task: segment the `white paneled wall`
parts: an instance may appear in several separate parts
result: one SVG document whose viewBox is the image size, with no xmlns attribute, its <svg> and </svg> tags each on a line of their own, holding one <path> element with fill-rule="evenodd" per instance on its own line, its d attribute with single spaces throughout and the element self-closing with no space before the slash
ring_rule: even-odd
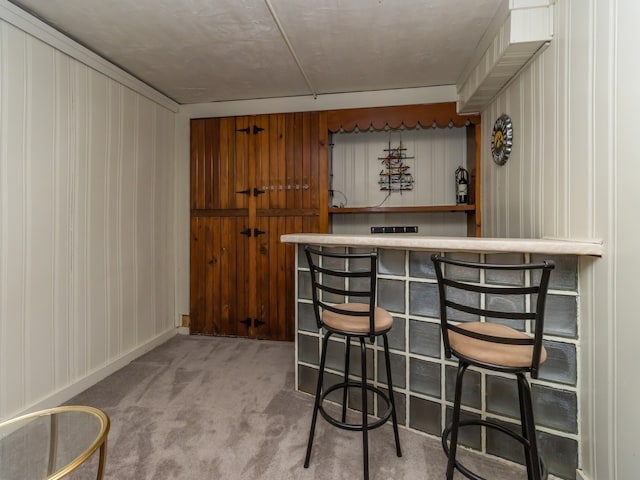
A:
<svg viewBox="0 0 640 480">
<path fill-rule="evenodd" d="M 454 173 L 458 166 L 466 166 L 466 128 L 429 129 L 425 129 L 348 133 L 337 133 L 332 136 L 332 188 L 345 193 L 347 197 L 346 207 L 398 206 L 429 205 L 450 205 L 455 203 Z M 386 156 L 385 149 L 398 147 L 401 143 L 406 150 L 405 154 L 413 159 L 407 159 L 403 163 L 408 166 L 415 182 L 413 190 L 392 193 L 387 197 L 388 191 L 381 191 L 378 183 L 381 171 L 385 168 L 380 158 Z M 345 199 L 337 194 L 333 201 L 337 205 Z"/>
<path fill-rule="evenodd" d="M 174 219 L 173 196 L 174 112 L 4 21 L 0 21 L 0 420 L 39 405 L 125 358 L 128 354 L 174 331 Z"/>
<path fill-rule="evenodd" d="M 353 132 L 334 134 L 332 138 L 331 171 L 331 183 L 334 194 L 330 204 L 339 207 L 414 206 L 455 205 L 455 172 L 458 166 L 466 167 L 466 128 L 428 128 L 411 130 Z M 450 213 L 376 214 L 332 214 L 332 232 L 368 234 L 371 226 L 384 225 L 405 225 L 418 226 L 420 235 L 454 235 L 466 236 L 466 214 L 462 212 Z M 382 191 L 378 183 L 381 171 L 385 168 L 380 158 L 386 155 L 385 149 L 398 147 L 402 143 L 408 158 L 403 163 L 408 166 L 415 183 L 413 190 L 398 192 Z"/>
<path fill-rule="evenodd" d="M 636 0 L 556 0 L 554 8 L 554 38 L 547 50 L 517 76 L 514 80 L 483 112 L 483 139 L 489 139 L 493 121 L 502 113 L 511 114 L 514 127 L 514 146 L 512 157 L 504 167 L 492 163 L 488 146 L 483 147 L 483 233 L 487 236 L 585 238 L 602 239 L 605 253 L 602 259 L 581 259 L 579 313 L 581 469 L 578 478 L 624 480 L 638 477 L 637 435 L 638 431 L 637 399 L 640 395 L 637 368 L 637 340 L 640 335 L 640 324 L 637 320 L 638 272 L 640 264 L 637 180 L 640 176 L 640 138 L 637 133 L 637 114 L 640 103 L 638 88 L 640 73 L 637 50 L 640 3 Z"/>
</svg>

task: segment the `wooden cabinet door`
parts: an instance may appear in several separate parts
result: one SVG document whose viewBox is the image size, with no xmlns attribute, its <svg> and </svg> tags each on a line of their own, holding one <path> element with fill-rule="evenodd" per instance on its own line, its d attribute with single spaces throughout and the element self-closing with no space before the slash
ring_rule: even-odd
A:
<svg viewBox="0 0 640 480">
<path fill-rule="evenodd" d="M 248 292 L 250 284 L 249 249 L 251 244 L 249 210 L 251 196 L 250 187 L 250 167 L 251 155 L 249 137 L 242 131 L 249 123 L 248 117 L 191 120 L 191 228 L 190 251 L 190 332 L 197 334 L 249 336 L 252 322 Z"/>
<path fill-rule="evenodd" d="M 239 233 L 248 229 L 248 217 L 200 216 L 193 216 L 191 220 L 190 311 L 190 332 L 196 334 L 250 337 L 250 327 L 252 323 L 248 296 L 249 284 L 248 252 L 251 238 Z"/>
<path fill-rule="evenodd" d="M 328 228 L 327 189 L 327 153 L 328 133 L 325 113 L 306 113 L 262 115 L 247 117 L 193 120 L 191 136 L 192 187 L 191 192 L 191 276 L 190 328 L 192 333 L 219 335 L 235 335 L 277 340 L 294 340 L 295 247 L 280 243 L 280 236 L 285 233 L 326 232 Z"/>
</svg>

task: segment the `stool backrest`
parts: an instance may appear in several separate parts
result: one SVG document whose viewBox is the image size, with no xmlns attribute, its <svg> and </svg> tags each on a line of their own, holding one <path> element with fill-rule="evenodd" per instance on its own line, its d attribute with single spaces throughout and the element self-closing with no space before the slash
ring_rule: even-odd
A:
<svg viewBox="0 0 640 480">
<path fill-rule="evenodd" d="M 541 355 L 545 307 L 550 275 L 555 266 L 553 261 L 525 264 L 494 264 L 471 262 L 448 258 L 434 253 L 431 257 L 434 264 L 438 285 L 440 304 L 441 329 L 446 358 L 450 358 L 452 354 L 449 339 L 449 330 L 465 336 L 489 342 L 514 345 L 532 345 L 532 356 L 529 371 L 533 378 L 537 378 Z M 532 334 L 527 338 L 507 338 L 487 335 L 469 330 L 460 328 L 459 324 L 471 321 L 484 321 L 504 324 L 517 330 Z M 527 331 L 527 321 L 530 325 Z"/>
<path fill-rule="evenodd" d="M 342 315 L 368 317 L 370 326 L 368 336 L 374 337 L 375 328 L 374 323 L 376 282 L 377 252 L 359 253 L 351 253 L 317 249 L 306 245 L 305 250 L 312 281 L 312 296 L 318 329 L 323 327 L 321 310 L 328 310 Z M 341 304 L 360 303 L 368 305 L 368 309 L 357 311 L 341 308 Z"/>
</svg>

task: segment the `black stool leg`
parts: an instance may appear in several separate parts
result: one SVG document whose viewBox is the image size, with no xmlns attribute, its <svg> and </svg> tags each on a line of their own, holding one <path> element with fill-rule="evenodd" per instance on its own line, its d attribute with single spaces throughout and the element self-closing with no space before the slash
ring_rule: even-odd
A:
<svg viewBox="0 0 640 480">
<path fill-rule="evenodd" d="M 365 340 L 362 336 L 360 339 L 361 355 L 361 360 L 362 364 L 361 368 L 362 382 L 362 421 L 363 445 L 364 480 L 369 480 L 368 444 L 368 416 L 367 393 L 367 386 L 366 349 Z"/>
<path fill-rule="evenodd" d="M 531 393 L 529 384 L 524 374 L 517 374 L 519 399 L 521 412 L 522 434 L 528 443 L 525 447 L 525 455 L 528 478 L 530 480 L 542 480 L 541 464 L 537 446 L 537 440 Z"/>
<path fill-rule="evenodd" d="M 456 455 L 460 417 L 462 388 L 463 382 L 463 376 L 468 366 L 469 365 L 460 361 L 458 367 L 455 392 L 454 404 L 451 423 L 450 443 L 446 476 L 447 480 L 452 480 L 453 478 L 456 459 Z M 442 442 L 446 442 L 445 437 Z"/>
<path fill-rule="evenodd" d="M 317 386 L 311 425 L 304 467 L 308 468 L 309 464 L 315 430 L 316 423 L 320 402 L 322 390 L 327 348 L 328 341 L 331 334 L 331 332 L 327 331 L 323 339 L 321 354 L 321 360 L 319 369 Z"/>
<path fill-rule="evenodd" d="M 348 380 L 350 364 L 350 345 L 351 337 L 346 335 L 345 358 L 344 383 L 347 384 Z M 348 396 L 348 389 L 346 386 L 343 390 L 342 416 L 341 420 L 344 424 L 346 421 L 346 412 Z"/>
<path fill-rule="evenodd" d="M 397 453 L 397 457 L 402 457 L 399 436 L 396 409 L 394 397 L 391 369 L 389 348 L 387 335 L 383 334 L 385 362 L 387 373 L 388 392 L 392 410 L 392 420 Z"/>
</svg>

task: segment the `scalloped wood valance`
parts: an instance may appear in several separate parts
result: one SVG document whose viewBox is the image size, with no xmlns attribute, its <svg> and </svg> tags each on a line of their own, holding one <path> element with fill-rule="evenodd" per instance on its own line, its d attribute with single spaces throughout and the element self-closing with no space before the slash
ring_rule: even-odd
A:
<svg viewBox="0 0 640 480">
<path fill-rule="evenodd" d="M 361 131 L 372 129 L 379 131 L 386 128 L 397 129 L 402 127 L 412 129 L 418 125 L 422 128 L 430 128 L 435 125 L 440 128 L 455 127 L 463 127 L 471 124 L 476 125 L 480 123 L 480 115 L 457 115 L 455 101 L 445 103 L 400 106 L 334 110 L 328 111 L 328 130 L 333 133 L 340 131 L 351 132 L 357 128 Z"/>
</svg>

